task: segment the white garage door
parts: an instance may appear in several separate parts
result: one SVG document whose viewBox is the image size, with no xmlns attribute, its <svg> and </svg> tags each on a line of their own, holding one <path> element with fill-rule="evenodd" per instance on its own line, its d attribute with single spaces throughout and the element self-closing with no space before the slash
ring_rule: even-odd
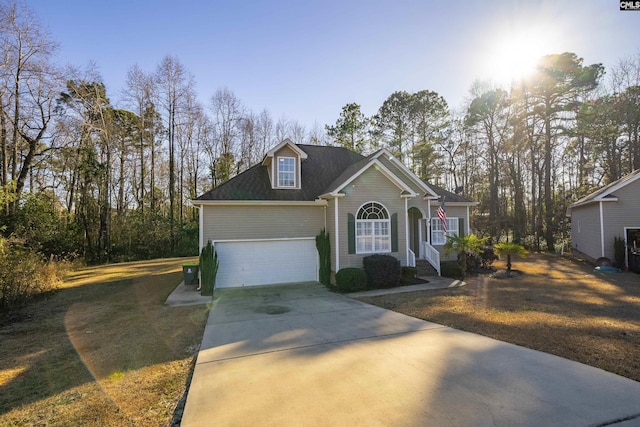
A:
<svg viewBox="0 0 640 427">
<path fill-rule="evenodd" d="M 216 287 L 222 288 L 226 287 L 253 286 L 281 283 L 301 282 L 318 280 L 318 257 L 314 238 L 309 239 L 247 241 L 231 242 L 214 242 L 219 261 L 219 268 L 216 280 Z"/>
</svg>

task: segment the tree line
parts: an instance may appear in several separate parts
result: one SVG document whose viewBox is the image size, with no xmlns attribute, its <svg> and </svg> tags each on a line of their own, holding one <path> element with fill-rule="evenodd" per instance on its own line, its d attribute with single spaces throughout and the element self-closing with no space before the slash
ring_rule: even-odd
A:
<svg viewBox="0 0 640 427">
<path fill-rule="evenodd" d="M 543 57 L 535 74 L 504 88 L 476 82 L 463 109 L 453 112 L 443 97 L 431 90 L 392 93 L 373 116 L 365 117 L 358 103 L 346 103 L 334 124 L 309 128 L 283 117 L 275 121 L 267 109 L 254 113 L 229 88 L 221 87 L 202 104 L 198 99 L 194 78 L 176 56 L 165 56 L 152 71 L 132 64 L 121 93 L 111 93 L 95 69 L 56 66 L 57 43 L 25 4 L 13 1 L 0 3 L 0 233 L 12 244 L 28 248 L 47 257 L 82 258 L 91 263 L 197 254 L 198 214 L 188 201 L 238 174 L 261 160 L 267 150 L 286 138 L 298 143 L 342 146 L 366 154 L 385 146 L 423 179 L 480 202 L 474 218 L 474 226 L 497 241 L 506 238 L 537 248 L 553 249 L 566 233 L 565 209 L 570 202 L 640 166 L 640 55 L 622 60 L 605 75 L 602 64 L 585 65 L 575 53 L 565 53 Z"/>
<path fill-rule="evenodd" d="M 496 242 L 507 240 L 524 244 L 536 250 L 555 250 L 570 237 L 566 215 L 567 206 L 596 189 L 640 168 L 640 54 L 622 59 L 606 74 L 602 64 L 585 65 L 576 53 L 566 52 L 541 57 L 534 73 L 504 87 L 486 82 L 475 82 L 469 92 L 469 97 L 460 111 L 452 111 L 442 96 L 427 90 L 411 93 L 401 91 L 391 94 L 373 116 L 365 117 L 358 103 L 345 104 L 335 124 L 326 126 L 327 134 L 335 144 L 366 153 L 383 146 L 388 148 L 421 178 L 467 197 L 480 203 L 474 214 L 473 226 Z"/>
<path fill-rule="evenodd" d="M 57 44 L 30 9 L 23 3 L 12 1 L 0 3 L 0 78 L 0 226 L 4 237 L 50 256 L 69 258 L 78 256 L 95 263 L 176 255 L 197 254 L 198 230 L 197 212 L 188 201 L 229 179 L 259 161 L 268 149 L 286 137 L 298 142 L 319 143 L 323 135 L 319 125 L 308 131 L 296 121 L 282 117 L 275 121 L 267 109 L 256 113 L 245 107 L 230 89 L 223 87 L 212 94 L 205 105 L 198 101 L 194 78 L 177 57 L 163 57 L 154 70 L 145 70 L 134 64 L 128 71 L 124 90 L 113 97 L 95 68 L 57 67 L 56 61 Z"/>
</svg>

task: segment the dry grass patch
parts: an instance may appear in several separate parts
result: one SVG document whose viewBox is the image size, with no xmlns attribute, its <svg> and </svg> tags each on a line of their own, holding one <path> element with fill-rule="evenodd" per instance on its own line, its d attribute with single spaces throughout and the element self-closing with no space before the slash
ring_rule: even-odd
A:
<svg viewBox="0 0 640 427">
<path fill-rule="evenodd" d="M 531 255 L 528 259 L 516 261 L 513 266 L 522 273 L 511 278 L 500 279 L 484 276 L 468 278 L 468 286 L 461 288 L 396 294 L 360 299 L 366 302 L 419 318 L 535 349 L 604 369 L 640 382 L 640 275 L 632 273 L 613 274 L 593 273 L 591 266 L 552 255 Z M 504 264 L 496 263 L 497 267 L 504 268 Z"/>
<path fill-rule="evenodd" d="M 163 302 L 181 280 L 183 258 L 85 268 L 71 273 L 60 290 L 30 305 L 17 314 L 18 321 L 0 326 L 0 425 L 89 425 L 112 426 L 135 425 L 170 425 L 176 406 L 184 393 L 204 327 L 208 308 L 204 305 L 188 307 L 164 307 Z"/>
</svg>

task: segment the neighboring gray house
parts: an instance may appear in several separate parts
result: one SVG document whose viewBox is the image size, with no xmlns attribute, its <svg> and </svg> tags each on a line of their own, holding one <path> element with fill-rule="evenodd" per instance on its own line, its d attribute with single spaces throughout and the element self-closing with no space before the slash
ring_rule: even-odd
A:
<svg viewBox="0 0 640 427">
<path fill-rule="evenodd" d="M 640 169 L 586 196 L 569 206 L 567 214 L 571 219 L 571 227 L 572 247 L 574 251 L 585 256 L 592 261 L 600 257 L 605 257 L 614 260 L 614 240 L 616 236 L 624 238 L 627 248 L 627 267 L 629 263 L 629 257 L 640 251 Z"/>
<path fill-rule="evenodd" d="M 324 227 L 330 234 L 332 273 L 346 267 L 362 267 L 362 258 L 373 253 L 389 253 L 399 259 L 402 265 L 415 265 L 417 259 L 427 259 L 438 272 L 440 268 L 440 251 L 446 239 L 436 214 L 440 198 L 445 195 L 448 224 L 447 234 L 470 234 L 469 209 L 477 203 L 423 182 L 384 148 L 366 157 L 343 148 L 295 144 L 287 139 L 266 154 L 263 161 L 193 201 L 200 209 L 200 248 L 211 240 L 218 254 L 220 263 L 216 287 L 248 286 L 318 280 L 318 257 L 314 239 Z"/>
</svg>

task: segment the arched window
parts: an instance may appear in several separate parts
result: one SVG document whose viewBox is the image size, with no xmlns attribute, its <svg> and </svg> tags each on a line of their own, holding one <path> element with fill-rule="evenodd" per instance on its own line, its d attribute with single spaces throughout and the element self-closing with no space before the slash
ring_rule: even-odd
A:
<svg viewBox="0 0 640 427">
<path fill-rule="evenodd" d="M 386 253 L 391 252 L 390 218 L 387 210 L 382 204 L 375 202 L 368 202 L 361 206 L 357 213 L 356 220 L 356 253 Z"/>
</svg>

